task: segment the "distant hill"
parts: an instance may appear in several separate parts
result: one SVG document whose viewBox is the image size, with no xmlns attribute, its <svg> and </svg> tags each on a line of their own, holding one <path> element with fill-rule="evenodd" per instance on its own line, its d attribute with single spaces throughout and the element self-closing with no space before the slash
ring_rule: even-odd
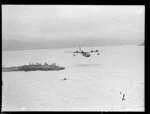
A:
<svg viewBox="0 0 150 114">
<path fill-rule="evenodd" d="M 144 43 L 141 44 L 137 46 L 144 46 Z"/>
<path fill-rule="evenodd" d="M 68 40 L 70 39 L 64 40 L 46 40 L 40 39 L 32 41 L 28 41 L 14 40 L 2 40 L 2 49 L 3 51 L 10 50 L 23 50 L 38 49 L 42 49 L 59 48 L 65 48 L 78 47 L 79 45 L 86 46 L 108 46 L 119 45 L 123 45 L 138 44 L 134 41 L 125 41 L 121 39 L 112 39 L 100 38 L 102 39 L 96 38 L 92 38 L 86 39 L 82 38 L 80 39 L 72 39 Z"/>
</svg>

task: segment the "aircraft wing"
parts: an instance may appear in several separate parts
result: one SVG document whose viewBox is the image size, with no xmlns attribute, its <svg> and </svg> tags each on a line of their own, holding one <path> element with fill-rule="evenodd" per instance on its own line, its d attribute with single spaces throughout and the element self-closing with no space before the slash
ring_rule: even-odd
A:
<svg viewBox="0 0 150 114">
<path fill-rule="evenodd" d="M 89 51 L 89 53 L 91 53 L 103 51 L 104 50 L 93 50 Z"/>
<path fill-rule="evenodd" d="M 82 53 L 78 51 L 74 51 L 76 52 L 65 52 L 68 53 Z"/>
</svg>

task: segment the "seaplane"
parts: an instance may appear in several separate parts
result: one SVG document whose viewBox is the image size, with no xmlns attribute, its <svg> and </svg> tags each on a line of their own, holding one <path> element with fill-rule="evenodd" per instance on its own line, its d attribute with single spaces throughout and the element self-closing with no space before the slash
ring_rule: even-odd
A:
<svg viewBox="0 0 150 114">
<path fill-rule="evenodd" d="M 80 46 L 79 49 L 79 50 L 72 52 L 66 52 L 69 53 L 73 53 L 73 56 L 76 56 L 76 54 L 80 54 L 85 57 L 90 57 L 91 55 L 91 53 L 97 53 L 97 55 L 100 55 L 99 50 L 92 50 L 88 52 L 87 51 L 83 51 Z"/>
</svg>

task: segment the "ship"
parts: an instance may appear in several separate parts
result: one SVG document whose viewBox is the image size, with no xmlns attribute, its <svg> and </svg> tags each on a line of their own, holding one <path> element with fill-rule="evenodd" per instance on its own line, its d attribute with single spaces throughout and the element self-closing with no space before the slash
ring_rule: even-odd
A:
<svg viewBox="0 0 150 114">
<path fill-rule="evenodd" d="M 42 65 L 43 64 L 37 64 L 39 63 L 35 64 L 32 64 L 20 66 L 14 67 L 3 67 L 2 70 L 4 72 L 19 71 L 26 71 L 24 72 L 33 71 L 58 71 L 66 69 L 64 68 L 66 67 L 61 67 L 55 64 L 56 63 L 50 64 L 50 65 L 46 63 Z"/>
</svg>

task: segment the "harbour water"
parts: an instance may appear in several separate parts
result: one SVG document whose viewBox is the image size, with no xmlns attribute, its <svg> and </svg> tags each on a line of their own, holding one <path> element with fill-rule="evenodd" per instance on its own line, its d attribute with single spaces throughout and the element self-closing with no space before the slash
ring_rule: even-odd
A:
<svg viewBox="0 0 150 114">
<path fill-rule="evenodd" d="M 26 64 L 39 62 L 40 63 L 46 62 L 50 64 L 55 63 L 60 66 L 65 67 L 65 70 L 59 71 L 50 71 L 12 72 L 3 72 L 2 75 L 3 86 L 2 87 L 2 111 L 7 111 L 63 111 L 61 110 L 70 111 L 68 110 L 75 111 L 79 110 L 84 111 L 144 111 L 144 46 L 117 46 L 113 47 L 83 47 L 83 51 L 97 50 L 95 49 L 101 50 L 99 56 L 94 53 L 88 59 L 80 55 L 73 56 L 73 54 L 69 53 L 64 53 L 70 51 L 75 51 L 79 48 L 44 49 L 38 50 L 10 51 L 2 51 L 2 64 L 4 67 L 25 65 Z M 122 92 L 126 95 L 126 99 L 122 102 L 120 92 Z M 67 80 L 62 80 L 66 77 Z"/>
</svg>

